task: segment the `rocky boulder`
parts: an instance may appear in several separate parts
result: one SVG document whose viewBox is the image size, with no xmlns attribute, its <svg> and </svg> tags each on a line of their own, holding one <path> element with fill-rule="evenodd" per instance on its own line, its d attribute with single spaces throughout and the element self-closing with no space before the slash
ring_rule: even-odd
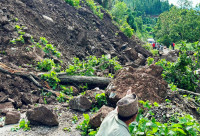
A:
<svg viewBox="0 0 200 136">
<path fill-rule="evenodd" d="M 75 110 L 84 111 L 82 112 L 89 110 L 91 108 L 92 104 L 92 102 L 85 96 L 79 95 L 81 96 L 78 96 L 70 100 L 69 103 L 70 108 Z"/>
<path fill-rule="evenodd" d="M 15 111 L 11 111 L 6 113 L 5 125 L 14 124 L 18 123 L 20 119 L 20 113 Z"/>
<path fill-rule="evenodd" d="M 105 106 L 102 106 L 100 110 L 96 113 L 95 113 L 91 119 L 90 118 L 90 122 L 89 122 L 92 127 L 96 128 L 100 127 L 101 124 L 103 120 L 108 114 L 110 112 L 115 109 L 111 107 L 110 107 L 103 105 Z"/>
<path fill-rule="evenodd" d="M 100 89 L 97 87 L 91 90 L 87 90 L 85 93 L 85 96 L 91 100 L 93 105 L 94 103 L 95 105 L 96 101 L 95 96 L 98 94 L 105 93 L 105 91 Z"/>
<path fill-rule="evenodd" d="M 26 112 L 26 115 L 31 124 L 36 125 L 42 125 L 53 126 L 57 126 L 59 124 L 57 116 L 49 109 L 44 106 L 40 106 L 42 107 L 38 107 L 32 110 Z"/>
<path fill-rule="evenodd" d="M 162 67 L 154 65 L 149 66 L 151 67 L 144 67 L 136 69 L 131 67 L 127 67 L 121 70 L 115 75 L 115 79 L 109 84 L 106 90 L 106 93 L 108 97 L 108 101 L 112 104 L 115 105 L 117 101 L 125 96 L 127 91 L 131 86 L 132 88 L 132 93 L 136 93 L 138 96 L 139 100 L 150 100 L 150 102 L 155 102 L 162 103 L 167 93 L 167 84 L 164 80 L 163 81 L 161 76 L 162 72 Z"/>
<path fill-rule="evenodd" d="M 166 61 L 175 62 L 178 58 L 177 53 L 178 55 L 177 51 L 173 50 L 171 50 L 166 54 L 162 54 L 161 59 L 166 59 Z"/>
</svg>

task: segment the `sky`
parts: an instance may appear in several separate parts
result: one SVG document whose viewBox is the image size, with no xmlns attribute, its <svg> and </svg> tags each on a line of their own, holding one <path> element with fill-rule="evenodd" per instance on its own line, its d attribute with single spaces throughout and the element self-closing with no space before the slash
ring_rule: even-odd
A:
<svg viewBox="0 0 200 136">
<path fill-rule="evenodd" d="M 189 0 L 193 2 L 193 7 L 195 7 L 197 3 L 200 3 L 200 0 Z M 170 5 L 171 3 L 175 5 L 177 5 L 177 1 L 179 0 L 169 0 Z"/>
</svg>

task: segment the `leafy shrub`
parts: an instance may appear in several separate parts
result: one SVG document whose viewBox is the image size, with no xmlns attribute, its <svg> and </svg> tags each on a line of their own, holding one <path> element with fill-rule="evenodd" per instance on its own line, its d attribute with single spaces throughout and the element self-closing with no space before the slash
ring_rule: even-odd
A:
<svg viewBox="0 0 200 136">
<path fill-rule="evenodd" d="M 159 50 L 153 49 L 149 51 L 154 55 L 152 56 L 159 56 L 158 51 Z"/>
<path fill-rule="evenodd" d="M 61 88 L 63 93 L 64 93 L 68 95 L 72 95 L 73 93 L 73 88 L 71 87 L 66 87 L 62 85 L 60 85 Z"/>
<path fill-rule="evenodd" d="M 50 71 L 55 65 L 54 61 L 51 59 L 45 59 L 40 62 L 38 62 L 37 68 L 42 71 Z"/>
<path fill-rule="evenodd" d="M 126 22 L 124 23 L 123 24 L 120 28 L 120 29 L 125 35 L 129 37 L 129 38 L 133 36 L 134 28 L 133 30 L 127 22 Z"/>
<path fill-rule="evenodd" d="M 44 74 L 40 77 L 45 80 L 46 80 L 53 89 L 56 89 L 57 86 L 60 81 L 60 79 L 58 79 L 55 71 L 50 71 L 52 72 L 48 74 Z"/>
<path fill-rule="evenodd" d="M 29 123 L 30 125 L 30 121 L 27 122 L 23 119 L 22 119 L 19 124 L 19 126 L 12 128 L 11 127 L 11 131 L 16 131 L 20 129 L 24 129 L 22 130 L 26 131 L 30 130 Z"/>
<path fill-rule="evenodd" d="M 103 71 L 108 68 L 109 68 L 113 69 L 113 73 L 122 68 L 120 64 L 117 61 L 118 58 L 116 57 L 112 59 L 109 59 L 108 56 L 102 55 L 102 57 L 100 58 L 96 58 L 96 56 L 90 56 L 85 59 L 87 60 L 80 61 L 79 58 L 74 58 L 73 61 L 73 65 L 69 65 L 67 69 L 66 68 L 66 73 L 69 75 L 75 75 L 90 76 L 94 76 L 96 71 L 98 70 Z"/>
<path fill-rule="evenodd" d="M 148 43 L 141 46 L 144 47 L 146 50 L 151 51 L 152 49 L 152 48 L 151 44 Z"/>
<path fill-rule="evenodd" d="M 59 97 L 58 95 L 57 99 L 61 104 L 61 102 L 65 102 L 65 97 L 64 93 L 60 92 Z"/>
<path fill-rule="evenodd" d="M 167 123 L 163 123 L 157 122 L 155 118 L 153 117 L 154 113 L 153 114 L 151 110 L 152 106 L 150 102 L 149 104 L 149 101 L 143 102 L 145 101 L 139 101 L 143 106 L 145 108 L 149 111 L 147 112 L 152 115 L 150 118 L 143 117 L 143 114 L 141 114 L 145 111 L 141 108 L 140 107 L 139 112 L 136 119 L 136 122 L 132 122 L 129 126 L 130 133 L 134 136 L 177 136 L 196 136 L 200 134 L 200 125 L 191 115 L 187 114 L 178 114 L 177 116 L 173 116 L 169 119 Z M 158 103 L 154 103 L 154 106 L 158 107 L 159 106 Z M 166 101 L 166 102 L 170 102 L 167 98 Z"/>
<path fill-rule="evenodd" d="M 76 7 L 80 7 L 79 3 L 80 5 L 80 0 L 65 0 L 65 2 L 72 6 Z"/>
<path fill-rule="evenodd" d="M 162 123 L 156 121 L 154 117 L 150 120 L 147 118 L 143 118 L 143 117 L 137 122 L 132 122 L 129 127 L 130 133 L 137 136 L 138 135 L 147 136 L 145 135 L 166 136 L 187 136 L 195 136 L 199 134 L 200 130 L 200 126 L 198 122 L 190 115 L 187 114 L 182 117 L 177 117 L 178 123 L 166 123 L 162 124 Z"/>
<path fill-rule="evenodd" d="M 98 132 L 92 129 L 91 128 L 90 123 L 89 125 L 90 119 L 90 118 L 88 114 L 83 114 L 84 118 L 83 122 L 79 124 L 76 128 L 82 131 L 81 134 L 83 136 L 88 136 L 86 135 L 92 136 L 96 136 L 94 135 Z"/>
<path fill-rule="evenodd" d="M 103 15 L 104 15 L 101 11 L 101 7 L 100 6 L 96 6 L 96 2 L 95 4 L 94 0 L 86 0 L 86 4 L 90 7 L 94 14 L 98 16 L 102 19 L 103 19 Z"/>
<path fill-rule="evenodd" d="M 102 107 L 100 106 L 105 105 L 107 104 L 107 102 L 106 98 L 105 93 L 100 93 L 102 94 L 96 94 L 95 97 L 96 102 L 97 100 L 98 107 Z"/>
<path fill-rule="evenodd" d="M 149 57 L 147 59 L 148 65 L 149 67 L 152 63 L 153 65 L 154 59 L 150 57 Z"/>
<path fill-rule="evenodd" d="M 18 42 L 20 42 L 24 44 L 25 42 L 23 36 L 25 33 L 26 32 L 21 31 L 22 28 L 18 25 L 16 25 L 15 28 L 17 30 L 18 34 L 19 35 L 17 39 L 14 39 L 10 41 L 10 43 L 15 44 Z"/>
</svg>

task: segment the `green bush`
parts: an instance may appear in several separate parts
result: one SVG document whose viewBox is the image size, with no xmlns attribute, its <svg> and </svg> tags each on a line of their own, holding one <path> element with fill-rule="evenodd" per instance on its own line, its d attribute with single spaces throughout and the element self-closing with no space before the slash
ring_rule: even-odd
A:
<svg viewBox="0 0 200 136">
<path fill-rule="evenodd" d="M 107 104 L 107 100 L 105 94 L 106 93 L 100 93 L 102 94 L 97 94 L 95 95 L 95 99 L 97 102 L 99 108 L 102 106 Z"/>
<path fill-rule="evenodd" d="M 65 0 L 65 2 L 72 6 L 76 7 L 80 7 L 79 3 L 80 5 L 80 0 Z"/>
<path fill-rule="evenodd" d="M 83 114 L 84 118 L 83 122 L 79 124 L 76 128 L 82 131 L 81 134 L 83 136 L 89 136 L 87 135 L 91 136 L 95 136 L 97 133 L 98 132 L 93 129 L 91 129 L 91 127 L 89 123 L 90 122 L 90 118 L 88 114 Z"/>
<path fill-rule="evenodd" d="M 50 59 L 45 59 L 40 62 L 38 62 L 37 68 L 42 71 L 50 71 L 54 66 L 55 68 L 55 65 L 54 60 Z"/>
<path fill-rule="evenodd" d="M 90 56 L 85 59 L 87 60 L 80 61 L 79 58 L 74 58 L 73 61 L 73 65 L 69 65 L 67 69 L 66 68 L 66 73 L 69 75 L 75 75 L 90 76 L 94 76 L 97 70 L 99 71 L 103 71 L 108 68 L 113 69 L 113 73 L 114 73 L 118 70 L 122 68 L 118 61 L 117 62 L 118 58 L 116 57 L 111 59 L 107 56 L 103 54 L 101 58 L 96 58 L 96 56 Z"/>
<path fill-rule="evenodd" d="M 57 86 L 60 81 L 60 79 L 58 79 L 55 71 L 50 71 L 52 72 L 48 74 L 44 74 L 40 77 L 45 80 L 46 80 L 53 89 L 56 89 Z"/>
<path fill-rule="evenodd" d="M 163 123 L 157 122 L 155 118 L 154 119 L 154 114 L 151 109 L 152 108 L 152 104 L 148 101 L 144 102 L 145 101 L 139 101 L 143 106 L 143 108 L 139 108 L 139 111 L 136 120 L 136 122 L 132 122 L 129 126 L 129 132 L 130 132 L 132 136 L 196 136 L 200 134 L 200 125 L 191 115 L 182 113 L 174 116 L 171 116 L 167 123 Z M 144 117 L 143 113 L 146 108 L 145 113 L 152 115 L 149 118 L 145 117 Z M 156 107 L 159 107 L 159 104 L 155 102 L 153 105 Z M 170 103 L 170 100 L 166 99 L 166 102 Z"/>
<path fill-rule="evenodd" d="M 144 47 L 146 50 L 151 51 L 152 49 L 152 47 L 150 43 L 148 43 L 141 46 Z"/>
<path fill-rule="evenodd" d="M 170 84 L 172 83 L 178 87 L 178 88 L 187 89 L 185 90 L 195 91 L 199 82 L 198 76 L 194 74 L 194 71 L 200 68 L 200 65 L 198 59 L 200 56 L 199 49 L 200 51 L 200 46 L 196 43 L 193 50 L 194 54 L 190 56 L 187 55 L 187 50 L 186 45 L 187 44 L 183 43 L 180 48 L 180 51 L 178 60 L 175 62 L 169 62 L 163 59 L 155 63 L 157 65 L 159 65 L 163 67 L 163 71 L 162 75 L 165 80 Z"/>
<path fill-rule="evenodd" d="M 149 57 L 147 59 L 148 65 L 149 67 L 152 63 L 153 65 L 154 59 L 150 57 Z"/>
<path fill-rule="evenodd" d="M 94 14 L 100 17 L 100 19 L 103 19 L 103 15 L 104 15 L 101 11 L 101 6 L 96 6 L 96 2 L 95 4 L 94 0 L 86 0 L 86 4 L 90 7 Z"/>
<path fill-rule="evenodd" d="M 134 28 L 133 30 L 127 22 L 124 22 L 122 26 L 121 25 L 120 29 L 125 35 L 129 37 L 129 38 L 133 36 Z"/>
</svg>

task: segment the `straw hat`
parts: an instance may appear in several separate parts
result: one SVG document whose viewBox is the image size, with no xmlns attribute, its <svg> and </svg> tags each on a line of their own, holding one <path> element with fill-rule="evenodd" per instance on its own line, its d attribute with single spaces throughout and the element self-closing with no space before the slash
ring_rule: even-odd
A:
<svg viewBox="0 0 200 136">
<path fill-rule="evenodd" d="M 117 102 L 118 110 L 118 114 L 123 117 L 130 117 L 134 115 L 138 110 L 138 99 L 136 94 L 132 94 L 128 95 L 124 97 Z"/>
</svg>

